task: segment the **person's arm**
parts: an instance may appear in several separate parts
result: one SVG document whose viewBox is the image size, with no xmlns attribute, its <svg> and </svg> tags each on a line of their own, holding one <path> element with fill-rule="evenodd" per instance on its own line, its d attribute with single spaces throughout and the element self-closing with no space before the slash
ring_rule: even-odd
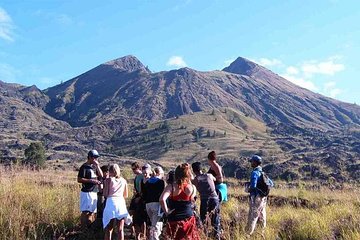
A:
<svg viewBox="0 0 360 240">
<path fill-rule="evenodd" d="M 257 171 L 252 171 L 250 181 L 250 193 L 256 193 L 256 189 L 257 183 L 259 176 Z"/>
<path fill-rule="evenodd" d="M 77 180 L 78 183 L 87 183 L 98 184 L 102 183 L 98 180 L 96 179 L 90 179 L 78 177 Z"/>
<path fill-rule="evenodd" d="M 141 195 L 143 199 L 147 199 L 148 191 L 148 187 L 147 185 L 149 184 L 145 183 L 142 182 L 141 185 Z"/>
<path fill-rule="evenodd" d="M 196 199 L 197 190 L 195 185 L 191 184 L 192 189 L 192 193 L 191 198 L 194 202 L 196 200 L 195 197 Z"/>
<path fill-rule="evenodd" d="M 104 182 L 103 196 L 106 198 L 108 197 L 109 193 L 110 183 L 111 179 L 110 178 L 106 178 Z"/>
<path fill-rule="evenodd" d="M 93 163 L 96 168 L 96 170 L 98 177 L 104 178 L 103 177 L 103 173 L 100 167 L 99 161 L 95 160 L 94 159 Z"/>
<path fill-rule="evenodd" d="M 127 198 L 128 196 L 128 186 L 126 180 L 124 179 L 125 184 L 124 193 L 123 194 L 124 198 Z"/>
<path fill-rule="evenodd" d="M 217 163 L 214 164 L 214 168 L 213 170 L 215 171 L 216 175 L 216 180 L 221 183 L 223 182 L 223 175 L 221 166 Z"/>
<path fill-rule="evenodd" d="M 90 179 L 86 178 L 86 174 L 85 173 L 86 169 L 82 166 L 81 166 L 78 174 L 77 181 L 79 183 L 85 184 L 88 183 L 94 184 L 98 184 L 101 182 L 96 179 Z"/>
<path fill-rule="evenodd" d="M 211 174 L 207 174 L 208 178 L 209 176 L 211 180 L 215 182 L 216 180 L 216 178 Z"/>
<path fill-rule="evenodd" d="M 172 211 L 169 211 L 166 200 L 168 199 L 171 193 L 171 184 L 170 184 L 166 186 L 164 190 L 159 199 L 159 202 L 165 214 L 165 215 L 169 215 Z"/>
</svg>

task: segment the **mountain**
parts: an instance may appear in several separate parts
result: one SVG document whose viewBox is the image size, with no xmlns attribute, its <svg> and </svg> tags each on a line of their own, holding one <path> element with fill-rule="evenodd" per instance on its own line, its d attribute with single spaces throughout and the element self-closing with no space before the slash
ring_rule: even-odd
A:
<svg viewBox="0 0 360 240">
<path fill-rule="evenodd" d="M 49 100 L 48 96 L 46 95 L 39 89 L 34 85 L 29 87 L 18 84 L 6 83 L 2 81 L 0 81 L 0 94 L 4 96 L 10 97 L 14 97 L 22 100 L 27 103 L 31 104 L 33 106 L 41 108 L 44 108 L 47 104 Z"/>
<path fill-rule="evenodd" d="M 117 119 L 128 119 L 130 124 L 145 121 L 159 120 L 215 108 L 228 107 L 237 109 L 251 117 L 265 122 L 270 126 L 275 127 L 279 124 L 285 124 L 291 127 L 312 128 L 325 131 L 326 130 L 340 129 L 345 126 L 360 124 L 360 108 L 351 104 L 342 103 L 299 87 L 274 73 L 244 58 L 239 58 L 222 71 L 201 72 L 188 68 L 179 69 L 166 72 L 152 73 L 148 70 L 134 56 L 127 56 L 101 65 L 60 85 L 48 89 L 44 92 L 49 96 L 50 101 L 46 108 L 47 113 L 59 119 L 64 120 L 75 126 L 87 126 L 95 123 Z"/>
<path fill-rule="evenodd" d="M 35 86 L 27 87 L 16 84 L 8 84 L 0 81 L 0 127 L 1 131 L 0 136 L 0 155 L 3 161 L 13 161 L 24 156 L 24 151 L 31 142 L 38 141 L 43 142 L 47 150 L 47 155 L 49 159 L 69 159 L 80 156 L 85 152 L 85 148 L 76 139 L 71 126 L 65 122 L 57 120 L 46 114 L 42 109 L 48 101 L 48 97 L 37 88 Z"/>
<path fill-rule="evenodd" d="M 261 154 L 267 164 L 267 172 L 282 179 L 315 178 L 326 180 L 333 178 L 338 180 L 359 179 L 360 160 L 360 107 L 354 104 L 344 103 L 321 95 L 295 85 L 278 75 L 255 63 L 240 57 L 221 71 L 210 71 L 204 72 L 189 68 L 182 68 L 170 71 L 152 72 L 134 56 L 130 55 L 107 62 L 65 82 L 47 89 L 41 93 L 35 86 L 26 88 L 16 85 L 7 85 L 5 93 L 35 107 L 43 114 L 70 124 L 70 134 L 76 141 L 75 145 L 84 148 L 95 146 L 103 152 L 165 162 L 202 160 L 210 149 L 216 150 L 229 174 L 235 176 L 242 176 L 247 168 L 246 156 L 256 153 Z"/>
</svg>

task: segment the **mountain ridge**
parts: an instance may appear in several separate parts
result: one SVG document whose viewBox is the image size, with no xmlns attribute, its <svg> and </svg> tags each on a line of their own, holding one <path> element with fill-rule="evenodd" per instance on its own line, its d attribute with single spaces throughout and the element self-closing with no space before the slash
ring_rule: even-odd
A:
<svg viewBox="0 0 360 240">
<path fill-rule="evenodd" d="M 152 72 L 134 56 L 130 55 L 111 60 L 60 84 L 41 91 L 33 86 L 27 87 L 0 83 L 2 94 L 21 99 L 56 119 L 69 123 L 78 145 L 77 150 L 96 146 L 102 151 L 110 153 L 129 154 L 134 157 L 155 159 L 153 153 L 158 153 L 158 160 L 176 157 L 178 152 L 189 147 L 189 152 L 182 156 L 188 161 L 201 160 L 204 152 L 213 149 L 219 151 L 219 156 L 243 159 L 247 154 L 260 153 L 274 161 L 270 172 L 285 179 L 290 175 L 294 178 L 303 174 L 302 167 L 311 164 L 328 166 L 334 173 L 323 173 L 316 177 L 335 177 L 339 180 L 343 173 L 344 179 L 349 179 L 351 170 L 342 170 L 343 161 L 353 164 L 355 170 L 360 164 L 360 147 L 357 143 L 360 139 L 360 107 L 326 97 L 295 85 L 273 72 L 247 59 L 240 57 L 221 71 L 199 71 L 187 67 L 168 71 Z M 255 134 L 246 134 L 246 128 L 251 128 L 259 124 L 264 124 L 267 129 L 260 138 Z M 246 145 L 247 141 L 255 143 L 252 149 Z M 240 162 L 238 166 L 244 169 L 246 162 Z M 270 141 L 272 148 L 263 148 Z M 253 119 L 250 125 L 245 123 L 247 119 Z M 61 149 L 73 149 L 65 144 Z M 243 151 L 235 149 L 243 147 L 249 149 Z M 238 132 L 243 138 L 234 138 Z M 319 167 L 323 171 L 327 171 L 325 167 Z"/>
</svg>

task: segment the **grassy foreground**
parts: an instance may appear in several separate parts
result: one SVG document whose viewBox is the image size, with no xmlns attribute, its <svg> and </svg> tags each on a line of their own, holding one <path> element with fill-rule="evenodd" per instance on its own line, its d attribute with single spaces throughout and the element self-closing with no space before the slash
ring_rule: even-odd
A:
<svg viewBox="0 0 360 240">
<path fill-rule="evenodd" d="M 11 239 L 81 239 L 79 235 L 68 234 L 78 227 L 79 219 L 78 199 L 80 187 L 76 182 L 76 171 L 60 171 L 44 170 L 38 171 L 16 170 L 10 171 L 0 167 L 0 240 Z M 327 186 L 314 189 L 308 189 L 307 184 L 301 184 L 300 187 L 294 188 L 283 187 L 272 191 L 267 210 L 268 216 L 268 228 L 262 233 L 260 228 L 251 239 L 360 239 L 360 195 L 359 188 L 355 186 L 347 186 L 340 190 L 330 190 Z M 247 203 L 247 197 L 242 188 L 236 180 L 231 180 L 229 184 L 230 196 L 230 201 L 222 205 L 222 222 L 225 239 L 248 239 L 245 232 L 248 208 Z M 125 172 L 124 177 L 129 177 L 129 172 Z"/>
</svg>

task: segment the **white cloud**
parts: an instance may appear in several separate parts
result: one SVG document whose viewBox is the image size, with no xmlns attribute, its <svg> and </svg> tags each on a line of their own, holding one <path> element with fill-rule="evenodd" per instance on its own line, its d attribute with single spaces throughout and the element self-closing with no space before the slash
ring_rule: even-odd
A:
<svg viewBox="0 0 360 240">
<path fill-rule="evenodd" d="M 265 67 L 278 66 L 282 65 L 282 62 L 280 60 L 276 59 L 261 58 L 257 61 L 255 61 L 259 64 Z"/>
<path fill-rule="evenodd" d="M 323 90 L 324 94 L 329 96 L 333 98 L 336 98 L 339 94 L 343 93 L 343 90 L 339 88 L 336 87 L 336 82 L 332 81 L 330 82 L 326 82 L 324 85 Z"/>
<path fill-rule="evenodd" d="M 63 13 L 50 12 L 42 10 L 39 10 L 35 12 L 35 15 L 46 19 L 54 22 L 60 25 L 65 25 L 63 26 L 69 25 L 74 23 L 73 19 L 68 15 Z"/>
<path fill-rule="evenodd" d="M 316 61 L 304 62 L 306 63 L 302 64 L 301 69 L 305 75 L 310 77 L 314 74 L 318 74 L 329 75 L 333 76 L 336 73 L 344 70 L 345 68 L 346 67 L 342 64 L 336 63 L 334 62 L 338 59 L 334 58 L 329 58 L 328 60 L 320 62 Z"/>
<path fill-rule="evenodd" d="M 170 57 L 167 63 L 168 66 L 181 67 L 179 68 L 183 67 L 186 67 L 187 65 L 183 58 L 180 56 L 173 56 L 171 57 Z"/>
<path fill-rule="evenodd" d="M 310 80 L 305 79 L 300 77 L 296 77 L 288 74 L 281 75 L 281 76 L 293 83 L 299 86 L 307 89 L 313 91 L 317 91 L 318 89 L 314 83 Z"/>
<path fill-rule="evenodd" d="M 15 27 L 11 18 L 8 14 L 4 9 L 0 7 L 0 38 L 4 39 L 4 40 L 12 42 L 13 40 L 14 42 L 13 34 L 13 30 Z"/>
<path fill-rule="evenodd" d="M 286 68 L 286 74 L 291 75 L 297 75 L 299 72 L 298 68 L 297 68 L 293 66 L 290 66 Z"/>
</svg>

